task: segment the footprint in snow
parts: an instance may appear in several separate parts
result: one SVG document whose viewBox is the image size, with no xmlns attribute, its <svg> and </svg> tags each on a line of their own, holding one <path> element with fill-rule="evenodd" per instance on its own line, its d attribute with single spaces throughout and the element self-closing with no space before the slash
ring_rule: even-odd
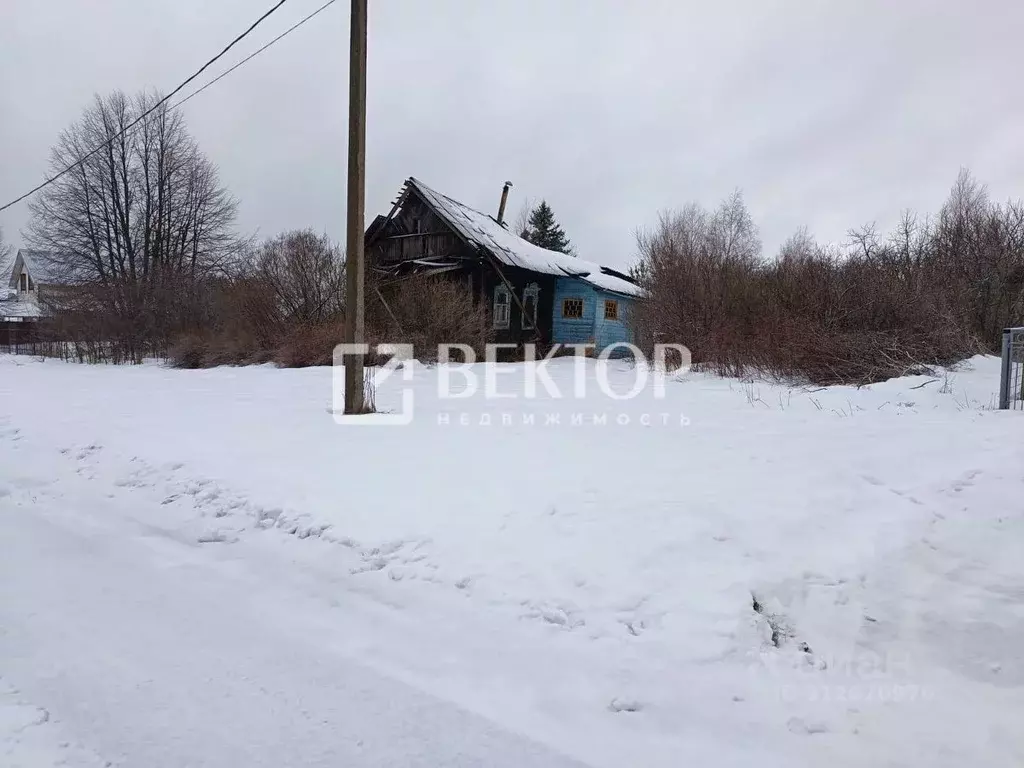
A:
<svg viewBox="0 0 1024 768">
<path fill-rule="evenodd" d="M 823 723 L 813 721 L 809 722 L 797 717 L 792 717 L 787 722 L 787 729 L 794 734 L 809 735 L 824 733 L 829 732 L 829 728 Z"/>
<path fill-rule="evenodd" d="M 609 705 L 609 710 L 613 712 L 638 712 L 643 709 L 643 705 L 637 700 L 630 698 L 614 698 Z"/>
<path fill-rule="evenodd" d="M 230 536 L 224 532 L 219 530 L 203 533 L 197 538 L 197 542 L 201 544 L 220 543 L 232 544 L 238 541 L 237 537 Z"/>
<path fill-rule="evenodd" d="M 953 491 L 958 493 L 972 486 L 975 478 L 982 474 L 982 470 L 976 469 L 967 472 L 956 482 L 950 487 Z"/>
</svg>

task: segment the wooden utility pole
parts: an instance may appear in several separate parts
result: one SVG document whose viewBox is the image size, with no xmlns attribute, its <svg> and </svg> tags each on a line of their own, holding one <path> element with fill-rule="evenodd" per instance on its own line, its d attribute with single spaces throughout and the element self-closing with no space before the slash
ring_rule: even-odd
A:
<svg viewBox="0 0 1024 768">
<path fill-rule="evenodd" d="M 364 289 L 365 271 L 364 257 L 365 209 L 365 153 L 367 30 L 367 0 L 352 0 L 351 7 L 349 116 L 346 276 L 345 340 L 348 344 L 362 344 L 365 338 Z M 364 393 L 364 356 L 352 355 L 345 362 L 345 414 L 359 414 L 365 412 Z"/>
</svg>

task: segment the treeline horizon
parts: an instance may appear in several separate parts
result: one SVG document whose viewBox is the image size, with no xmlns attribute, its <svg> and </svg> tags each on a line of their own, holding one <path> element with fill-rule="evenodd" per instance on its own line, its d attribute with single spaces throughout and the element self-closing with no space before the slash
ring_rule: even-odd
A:
<svg viewBox="0 0 1024 768">
<path fill-rule="evenodd" d="M 301 229 L 258 241 L 234 232 L 238 203 L 188 130 L 182 113 L 163 107 L 144 118 L 133 130 L 121 132 L 159 100 L 149 91 L 130 97 L 117 92 L 95 100 L 58 139 L 50 161 L 54 171 L 76 162 L 92 147 L 105 146 L 41 192 L 31 203 L 26 246 L 57 255 L 47 269 L 75 287 L 48 298 L 53 318 L 45 324 L 45 341 L 59 354 L 83 360 L 137 362 L 147 357 L 168 357 L 177 364 L 193 366 L 269 362 L 285 365 L 327 364 L 343 328 L 345 259 L 341 248 L 325 235 Z M 940 210 L 929 215 L 904 211 L 897 227 L 885 234 L 870 226 L 851 229 L 845 246 L 819 244 L 805 228 L 794 233 L 775 254 L 765 256 L 758 229 L 738 191 L 712 210 L 694 203 L 661 214 L 655 225 L 637 231 L 637 259 L 630 272 L 647 292 L 629 319 L 642 346 L 664 341 L 687 344 L 697 365 L 730 376 L 768 375 L 817 383 L 863 383 L 957 362 L 981 351 L 996 352 L 1002 327 L 1024 323 L 1024 203 L 992 201 L 985 186 L 964 169 Z M 385 304 L 372 280 L 366 291 L 370 337 L 431 347 L 440 342 L 462 342 L 478 348 L 491 338 L 488 307 L 457 282 L 443 278 L 408 281 Z M 572 248 L 545 203 L 532 228 L 556 233 L 564 251 Z"/>
</svg>

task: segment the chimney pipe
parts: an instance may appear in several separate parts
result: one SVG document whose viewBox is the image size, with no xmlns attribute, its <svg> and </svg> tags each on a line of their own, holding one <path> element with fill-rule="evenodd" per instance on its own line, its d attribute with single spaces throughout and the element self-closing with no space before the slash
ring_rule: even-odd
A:
<svg viewBox="0 0 1024 768">
<path fill-rule="evenodd" d="M 506 181 L 504 185 L 497 217 L 497 224 L 503 224 L 509 190 L 513 186 L 511 181 Z"/>
</svg>

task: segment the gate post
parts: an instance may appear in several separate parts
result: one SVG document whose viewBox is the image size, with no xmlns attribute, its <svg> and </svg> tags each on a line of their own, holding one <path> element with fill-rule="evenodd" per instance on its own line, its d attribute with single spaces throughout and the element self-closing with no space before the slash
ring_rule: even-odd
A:
<svg viewBox="0 0 1024 768">
<path fill-rule="evenodd" d="M 999 398 L 999 409 L 1008 409 L 1010 405 L 1010 394 L 1009 390 L 1011 366 L 1011 349 L 1012 329 L 1007 328 L 1003 330 L 1002 341 L 1002 351 Z"/>
</svg>

